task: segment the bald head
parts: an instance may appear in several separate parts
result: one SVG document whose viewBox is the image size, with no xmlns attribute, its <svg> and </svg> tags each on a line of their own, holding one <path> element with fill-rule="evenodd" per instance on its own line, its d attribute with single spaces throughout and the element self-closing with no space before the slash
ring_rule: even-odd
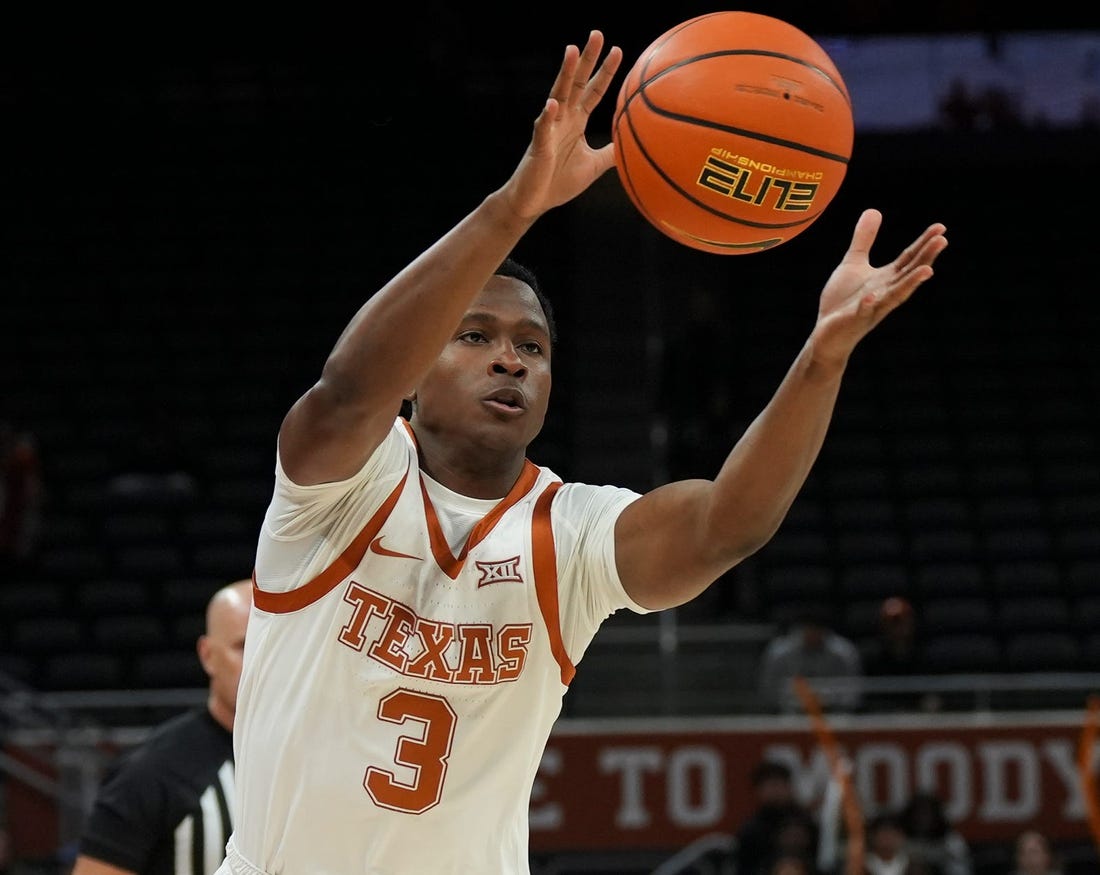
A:
<svg viewBox="0 0 1100 875">
<path fill-rule="evenodd" d="M 206 611 L 205 626 L 207 636 L 218 637 L 227 632 L 231 634 L 241 630 L 240 625 L 242 618 L 246 624 L 252 601 L 252 583 L 250 579 L 242 579 L 222 587 L 209 600 Z"/>
<path fill-rule="evenodd" d="M 213 717 L 227 729 L 232 730 L 243 658 L 246 631 L 252 603 L 252 583 L 250 579 L 242 579 L 220 588 L 208 602 L 205 619 L 205 633 L 198 639 L 197 648 L 200 661 L 209 679 L 208 707 Z"/>
</svg>

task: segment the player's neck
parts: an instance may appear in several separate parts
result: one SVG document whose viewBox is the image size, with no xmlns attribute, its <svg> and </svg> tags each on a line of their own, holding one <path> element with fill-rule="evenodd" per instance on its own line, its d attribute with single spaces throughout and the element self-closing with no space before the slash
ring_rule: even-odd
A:
<svg viewBox="0 0 1100 875">
<path fill-rule="evenodd" d="M 484 499 L 500 499 L 508 494 L 523 472 L 526 456 L 522 451 L 469 453 L 454 450 L 450 447 L 439 444 L 429 437 L 419 441 L 419 458 L 421 470 L 434 480 L 451 491 L 473 498 Z"/>
<path fill-rule="evenodd" d="M 501 499 L 510 492 L 522 473 L 527 460 L 526 447 L 490 447 L 454 434 L 441 435 L 419 424 L 412 424 L 421 470 L 433 480 L 450 490 L 474 499 Z"/>
</svg>

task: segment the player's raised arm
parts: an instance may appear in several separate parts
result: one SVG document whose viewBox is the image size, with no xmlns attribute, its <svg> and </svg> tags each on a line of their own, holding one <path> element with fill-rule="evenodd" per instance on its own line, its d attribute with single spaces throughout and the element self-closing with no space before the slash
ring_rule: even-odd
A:
<svg viewBox="0 0 1100 875">
<path fill-rule="evenodd" d="M 849 357 L 861 339 L 933 275 L 932 264 L 947 245 L 943 224 L 932 224 L 890 264 L 872 268 L 868 257 L 883 217 L 875 210 L 867 210 L 859 218 L 848 250 L 822 290 L 815 327 L 772 399 L 737 442 L 714 480 L 682 481 L 661 486 L 630 505 L 622 514 L 616 527 L 616 551 L 621 579 L 634 601 L 653 610 L 674 606 L 693 598 L 723 573 L 764 545 L 774 535 L 808 476 L 823 443 Z"/>
<path fill-rule="evenodd" d="M 545 104 L 536 119 L 530 145 L 509 180 L 363 304 L 342 333 L 325 364 L 320 379 L 293 405 L 282 425 L 279 437 L 281 462 L 289 478 L 302 485 L 340 480 L 357 472 L 391 426 L 403 399 L 411 394 L 440 353 L 468 305 L 528 229 L 543 213 L 576 197 L 613 165 L 612 146 L 591 149 L 585 136 L 588 119 L 608 89 L 621 60 L 621 49 L 612 46 L 600 62 L 604 41 L 601 33 L 593 30 L 583 50 L 569 46 Z"/>
</svg>

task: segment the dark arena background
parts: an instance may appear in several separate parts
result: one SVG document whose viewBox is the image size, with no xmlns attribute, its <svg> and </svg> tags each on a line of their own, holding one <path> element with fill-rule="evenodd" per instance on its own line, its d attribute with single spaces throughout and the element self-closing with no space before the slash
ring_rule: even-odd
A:
<svg viewBox="0 0 1100 875">
<path fill-rule="evenodd" d="M 783 18 L 821 40 L 852 92 L 857 131 L 848 177 L 824 216 L 798 237 L 766 253 L 727 257 L 696 253 L 661 236 L 632 209 L 614 172 L 539 222 L 518 249 L 554 300 L 561 330 L 549 424 L 530 455 L 566 478 L 647 489 L 672 477 L 709 476 L 770 396 L 814 322 L 818 294 L 866 206 L 884 211 L 874 263 L 936 220 L 947 224 L 950 243 L 931 282 L 857 349 L 820 460 L 776 538 L 691 605 L 662 615 L 611 617 L 580 665 L 530 801 L 534 875 L 732 873 L 733 834 L 754 809 L 749 773 L 765 757 L 791 766 L 797 798 L 819 818 L 831 780 L 846 786 L 865 823 L 929 788 L 969 846 L 973 875 L 1008 875 L 1016 835 L 1035 827 L 1056 843 L 1064 875 L 1100 872 L 1095 735 L 1100 684 L 1100 374 L 1095 191 L 1100 152 L 1100 23 L 1054 4 L 1015 14 L 985 3 L 853 3 L 739 6 Z M 0 64 L 5 160 L 0 171 L 0 422 L 23 450 L 4 460 L 6 511 L 30 522 L 25 551 L 8 550 L 0 580 L 0 873 L 67 873 L 81 825 L 105 766 L 163 719 L 204 699 L 206 679 L 193 652 L 207 599 L 219 585 L 251 574 L 257 529 L 271 491 L 277 426 L 290 403 L 316 379 L 329 348 L 360 303 L 505 179 L 519 159 L 567 42 L 583 43 L 591 27 L 625 49 L 624 68 L 665 29 L 713 6 L 646 10 L 627 3 L 531 8 L 430 4 L 355 19 L 280 21 L 251 30 L 239 21 L 97 23 L 78 39 L 12 28 Z M 764 650 L 809 609 L 861 648 L 870 648 L 887 598 L 904 598 L 914 614 L 920 669 L 904 676 L 814 677 L 811 697 L 784 711 L 757 684 Z M 588 128 L 595 145 L 610 139 L 611 93 Z M 41 499 L 19 504 L 19 475 L 38 472 Z M 855 687 L 855 704 L 829 704 Z"/>
</svg>

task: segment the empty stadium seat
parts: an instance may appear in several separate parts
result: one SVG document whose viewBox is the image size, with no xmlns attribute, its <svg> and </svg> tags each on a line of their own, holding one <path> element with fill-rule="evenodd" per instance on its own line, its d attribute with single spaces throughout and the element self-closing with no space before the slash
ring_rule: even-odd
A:
<svg viewBox="0 0 1100 875">
<path fill-rule="evenodd" d="M 119 512 L 108 516 L 101 521 L 102 532 L 108 543 L 116 547 L 151 544 L 158 545 L 167 542 L 172 534 L 171 522 L 166 515 L 148 510 L 143 512 Z"/>
<path fill-rule="evenodd" d="M 813 564 L 798 564 L 794 565 L 781 565 L 770 568 L 763 574 L 763 596 L 770 605 L 804 601 L 825 601 L 832 597 L 834 587 L 832 571 L 829 567 Z"/>
<path fill-rule="evenodd" d="M 1062 594 L 1062 572 L 1054 560 L 1041 558 L 1015 561 L 997 560 L 991 564 L 988 576 L 993 595 L 999 598 L 1007 598 L 1023 595 L 1044 595 L 1053 596 Z"/>
<path fill-rule="evenodd" d="M 853 601 L 869 599 L 881 600 L 892 596 L 908 594 L 910 587 L 908 566 L 902 562 L 880 561 L 858 563 L 842 565 L 837 578 L 837 590 L 843 601 Z"/>
<path fill-rule="evenodd" d="M 95 651 L 58 654 L 46 657 L 43 670 L 37 681 L 46 689 L 53 691 L 68 691 L 107 690 L 123 687 L 124 671 L 124 662 L 119 656 Z"/>
<path fill-rule="evenodd" d="M 1003 668 L 1001 646 L 994 635 L 986 633 L 968 633 L 962 632 L 943 635 L 930 635 L 922 647 L 922 663 L 930 674 L 997 672 Z"/>
<path fill-rule="evenodd" d="M 97 648 L 105 652 L 132 652 L 142 649 L 155 649 L 164 646 L 166 638 L 164 625 L 159 616 L 136 614 L 106 616 L 93 620 L 91 630 L 92 640 Z"/>
<path fill-rule="evenodd" d="M 11 641 L 17 652 L 30 655 L 74 651 L 88 643 L 87 633 L 82 624 L 76 617 L 66 616 L 28 617 L 17 620 L 11 626 Z"/>
<path fill-rule="evenodd" d="M 1017 632 L 1068 632 L 1071 628 L 1070 604 L 1062 597 L 1037 595 L 1031 596 L 1020 595 L 1004 598 L 998 602 L 996 612 L 996 624 L 1001 633 L 1010 635 Z"/>
<path fill-rule="evenodd" d="M 928 635 L 957 632 L 993 633 L 995 626 L 993 605 L 988 599 L 977 597 L 953 596 L 943 596 L 938 598 L 925 600 L 921 608 L 921 622 Z"/>
<path fill-rule="evenodd" d="M 1021 525 L 1013 527 L 994 529 L 985 533 L 983 540 L 985 554 L 990 561 L 1033 561 L 1053 558 L 1053 540 L 1050 531 L 1039 525 Z"/>
<path fill-rule="evenodd" d="M 972 525 L 974 515 L 969 502 L 961 496 L 936 496 L 914 496 L 905 501 L 902 506 L 902 515 L 912 531 L 927 530 L 941 530 Z"/>
<path fill-rule="evenodd" d="M 192 647 L 188 649 L 174 649 L 155 650 L 139 654 L 134 658 L 131 676 L 132 682 L 136 687 L 146 689 L 203 687 L 209 682 L 203 670 L 195 649 Z"/>
<path fill-rule="evenodd" d="M 141 581 L 154 581 L 183 574 L 186 569 L 186 560 L 179 546 L 173 540 L 160 543 L 140 544 L 128 545 L 119 549 L 113 567 L 119 575 Z"/>
<path fill-rule="evenodd" d="M 198 546 L 194 549 L 191 561 L 191 568 L 194 574 L 207 577 L 218 577 L 226 582 L 251 576 L 255 563 L 256 540 L 250 539 Z"/>
<path fill-rule="evenodd" d="M 229 582 L 218 576 L 202 576 L 169 579 L 155 586 L 163 610 L 169 618 L 184 612 L 204 612 L 209 600 L 224 583 Z"/>
<path fill-rule="evenodd" d="M 147 586 L 144 582 L 124 579 L 98 579 L 79 584 L 76 593 L 76 601 L 84 615 L 133 614 L 148 612 L 154 608 Z"/>
<path fill-rule="evenodd" d="M 910 545 L 910 560 L 917 563 L 965 560 L 976 560 L 980 558 L 979 540 L 975 530 L 963 528 L 952 528 L 936 530 L 923 530 L 912 533 Z"/>
<path fill-rule="evenodd" d="M 1004 661 L 1006 670 L 1016 672 L 1077 671 L 1081 669 L 1081 650 L 1077 638 L 1068 632 L 1054 631 L 1027 631 L 1008 635 L 1004 645 Z"/>
<path fill-rule="evenodd" d="M 906 554 L 905 540 L 898 530 L 883 529 L 844 531 L 837 535 L 835 550 L 838 562 L 844 565 L 867 562 L 903 562 Z"/>
<path fill-rule="evenodd" d="M 66 585 L 52 580 L 39 580 L 29 576 L 16 576 L 0 585 L 0 617 L 9 622 L 23 618 L 46 617 L 65 613 L 67 609 L 68 589 Z"/>
<path fill-rule="evenodd" d="M 919 599 L 928 600 L 944 597 L 984 597 L 988 590 L 983 566 L 976 561 L 958 560 L 960 561 L 939 561 L 920 564 L 913 571 L 914 583 L 913 590 Z"/>
<path fill-rule="evenodd" d="M 847 601 L 843 608 L 839 631 L 847 637 L 854 640 L 864 639 L 873 637 L 879 629 L 882 606 L 882 599 Z"/>
<path fill-rule="evenodd" d="M 1068 594 L 1076 596 L 1100 596 L 1100 558 L 1096 559 L 1082 559 L 1073 561 L 1068 564 L 1065 575 L 1065 587 Z"/>
</svg>

